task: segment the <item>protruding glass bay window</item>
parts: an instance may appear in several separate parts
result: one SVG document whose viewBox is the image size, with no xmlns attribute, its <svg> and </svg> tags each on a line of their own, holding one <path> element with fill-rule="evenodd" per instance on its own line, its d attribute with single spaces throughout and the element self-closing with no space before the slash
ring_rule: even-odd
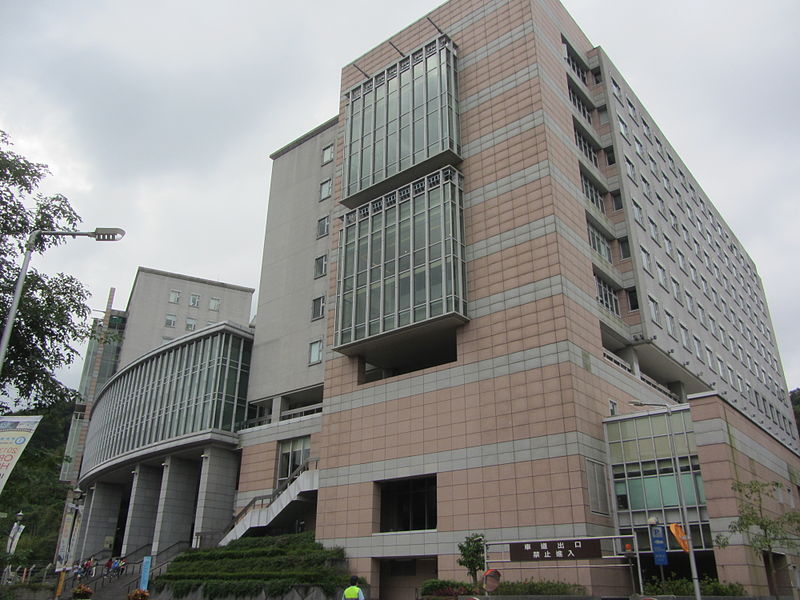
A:
<svg viewBox="0 0 800 600">
<path fill-rule="evenodd" d="M 461 174 L 452 167 L 446 167 L 393 191 L 346 214 L 340 239 L 336 323 L 336 350 L 348 354 L 363 353 L 351 349 L 361 341 L 427 321 L 450 319 L 449 327 L 466 322 L 466 294 Z"/>
<path fill-rule="evenodd" d="M 343 204 L 353 209 L 370 197 L 374 197 L 434 169 L 459 162 L 458 99 L 455 46 L 447 36 L 440 36 L 347 92 Z M 376 184 L 382 184 L 379 188 L 370 190 Z"/>
</svg>

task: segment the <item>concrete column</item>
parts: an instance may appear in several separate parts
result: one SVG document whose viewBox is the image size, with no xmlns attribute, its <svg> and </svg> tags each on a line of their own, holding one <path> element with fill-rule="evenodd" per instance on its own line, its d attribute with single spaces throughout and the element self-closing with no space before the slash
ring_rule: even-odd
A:
<svg viewBox="0 0 800 600">
<path fill-rule="evenodd" d="M 157 554 L 178 542 L 184 542 L 191 543 L 199 478 L 199 468 L 198 463 L 171 456 L 166 458 L 164 462 L 152 550 L 152 554 Z"/>
<path fill-rule="evenodd" d="M 161 488 L 161 469 L 159 468 L 140 464 L 135 467 L 134 477 L 128 512 L 124 538 L 121 552 L 123 556 L 153 542 L 154 532 Z"/>
<path fill-rule="evenodd" d="M 88 529 L 88 516 L 91 511 L 92 502 L 94 495 L 94 490 L 90 488 L 86 493 L 82 511 L 74 533 L 75 539 L 72 552 L 70 554 L 69 563 L 70 565 L 84 556 L 85 541 Z"/>
<path fill-rule="evenodd" d="M 279 422 L 282 410 L 283 402 L 283 396 L 277 396 L 272 399 L 272 409 L 270 419 L 270 423 L 275 423 Z"/>
<path fill-rule="evenodd" d="M 239 460 L 235 452 L 224 448 L 210 447 L 204 450 L 201 470 L 194 530 L 195 536 L 193 547 L 209 547 L 217 544 L 223 532 L 232 520 L 237 475 L 239 468 Z"/>
<path fill-rule="evenodd" d="M 112 547 L 116 530 L 122 498 L 122 486 L 117 484 L 97 482 L 90 496 L 87 500 L 88 508 L 85 507 L 82 523 L 82 529 L 85 533 L 81 550 L 81 557 L 97 554 L 103 549 Z M 108 544 L 108 538 L 112 539 L 112 545 Z"/>
</svg>

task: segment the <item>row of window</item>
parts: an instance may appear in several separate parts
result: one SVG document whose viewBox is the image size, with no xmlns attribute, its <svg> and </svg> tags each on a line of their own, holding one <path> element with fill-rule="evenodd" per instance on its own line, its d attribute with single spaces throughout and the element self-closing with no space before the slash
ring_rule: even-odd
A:
<svg viewBox="0 0 800 600">
<path fill-rule="evenodd" d="M 200 308 L 201 304 L 201 295 L 196 293 L 191 293 L 188 297 L 188 306 L 194 308 Z M 174 304 L 180 304 L 182 293 L 180 290 L 171 289 L 169 293 L 169 303 Z M 208 310 L 217 311 L 220 309 L 221 299 L 216 297 L 209 298 Z"/>
<path fill-rule="evenodd" d="M 168 313 L 165 317 L 164 327 L 169 328 L 177 328 L 177 315 Z M 187 317 L 185 320 L 185 331 L 196 331 L 198 324 L 198 319 L 191 317 Z M 207 321 L 206 324 L 211 325 L 215 323 L 215 321 Z"/>
<path fill-rule="evenodd" d="M 710 286 L 708 281 L 680 250 L 676 250 L 666 233 L 662 234 L 657 220 L 646 216 L 640 205 L 632 201 L 633 217 L 659 246 L 663 246 L 667 255 L 684 271 L 720 312 L 751 344 L 760 355 L 777 371 L 777 361 L 769 345 L 760 340 L 738 315 L 745 312 L 767 340 L 771 341 L 769 330 L 765 325 L 765 308 L 754 269 L 722 224 L 696 192 L 694 188 L 629 98 L 625 97 L 620 86 L 612 79 L 612 88 L 623 109 L 627 107 L 627 116 L 616 113 L 620 131 L 627 143 L 632 144 L 638 157 L 651 171 L 663 188 L 663 195 L 655 191 L 644 173 L 640 175 L 634 162 L 625 155 L 625 170 L 633 182 L 667 222 L 700 257 L 701 245 L 680 221 L 676 212 L 666 206 L 664 196 L 685 214 L 689 225 L 696 227 L 705 243 L 702 247 L 703 263 L 722 285 L 722 291 L 718 292 L 719 286 Z M 738 346 L 740 361 L 781 400 L 785 394 L 782 389 L 734 340 L 733 336 L 727 337 L 721 324 L 719 335 L 714 315 L 695 300 L 688 290 L 681 291 L 678 279 L 668 278 L 667 271 L 659 262 L 655 261 L 659 283 L 669 291 L 670 282 L 678 300 L 705 328 L 722 337 L 722 347 L 729 348 L 735 359 Z M 574 132 L 576 145 L 589 162 L 598 167 L 598 155 L 602 149 L 610 166 L 615 162 L 612 150 L 597 148 L 590 138 L 579 129 L 576 122 Z M 581 171 L 582 191 L 589 204 L 604 214 L 607 194 L 588 174 Z M 599 305 L 619 316 L 619 301 L 615 287 L 596 274 L 597 298 Z M 587 233 L 591 248 L 608 262 L 612 262 L 612 240 L 588 222 Z M 569 98 L 577 113 L 591 124 L 593 107 L 568 79 Z M 640 138 L 627 125 L 629 117 L 634 124 L 640 125 L 645 139 L 655 145 L 657 154 L 669 165 L 661 168 Z M 588 86 L 587 72 L 565 43 L 565 60 L 582 82 Z M 683 193 L 671 182 L 667 169 L 676 176 L 699 210 L 697 216 L 688 201 L 682 199 Z M 648 306 L 652 320 L 661 323 L 661 308 L 656 298 L 648 297 Z M 743 389 L 730 366 L 723 369 L 718 356 L 717 367 L 735 388 Z M 646 248 L 642 247 L 642 261 L 646 270 L 653 276 L 653 260 Z M 621 260 L 631 256 L 627 238 L 617 240 Z M 635 289 L 626 290 L 630 310 L 638 310 L 639 306 Z M 615 211 L 623 208 L 619 194 L 611 195 L 611 203 Z M 665 316 L 674 332 L 674 317 L 665 310 Z M 687 328 L 683 345 L 692 350 Z M 716 255 L 712 260 L 705 248 L 716 248 Z M 732 273 L 731 281 L 720 268 L 720 264 Z M 786 418 L 776 412 L 775 422 L 781 423 Z M 601 123 L 608 123 L 607 114 L 601 114 Z M 697 352 L 699 339 L 693 336 L 694 347 Z M 754 301 L 759 314 L 754 311 L 748 299 Z M 754 391 L 747 397 L 758 398 L 758 393 Z M 701 216 L 707 217 L 708 225 L 701 221 Z M 742 309 L 739 313 L 734 308 L 734 303 Z"/>
</svg>

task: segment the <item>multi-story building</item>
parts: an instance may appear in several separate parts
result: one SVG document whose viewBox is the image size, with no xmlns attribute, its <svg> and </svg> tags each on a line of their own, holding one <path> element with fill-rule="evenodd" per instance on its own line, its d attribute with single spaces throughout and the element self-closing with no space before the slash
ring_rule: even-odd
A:
<svg viewBox="0 0 800 600">
<path fill-rule="evenodd" d="M 139 267 L 125 312 L 113 309 L 114 289 L 109 295 L 104 317 L 93 322 L 94 336 L 88 348 L 79 389 L 84 402 L 76 407 L 60 479 L 70 482 L 57 555 L 58 564 L 69 564 L 86 556 L 156 554 L 191 544 L 195 531 L 223 530 L 230 520 L 238 463 L 236 452 L 237 438 L 234 432 L 247 418 L 246 394 L 253 334 L 249 322 L 253 289 Z"/>
<path fill-rule="evenodd" d="M 692 554 L 668 538 L 669 570 L 689 575 L 691 555 L 700 574 L 743 583 L 752 594 L 786 593 L 797 557 L 776 548 L 779 578 L 769 591 L 762 558 L 735 535 L 725 549 L 713 543 L 738 514 L 733 481 L 778 481 L 781 489 L 765 506 L 773 515 L 797 507 L 800 451 L 762 286 L 753 263 L 657 125 L 601 48 L 591 44 L 557 0 L 451 0 L 343 68 L 338 115 L 274 153 L 256 332 L 250 357 L 249 332 L 223 322 L 191 332 L 188 321 L 217 295 L 191 284 L 165 282 L 149 297 L 153 329 L 135 341 L 130 329 L 143 318 L 130 309 L 119 369 L 95 398 L 79 483 L 91 492 L 83 517 L 106 525 L 79 534 L 84 552 L 110 537 L 127 553 L 139 545 L 157 555 L 174 543 L 223 544 L 240 536 L 312 529 L 321 543 L 345 547 L 352 569 L 368 579 L 371 599 L 405 600 L 425 578 L 467 579 L 456 548 L 470 533 L 481 532 L 505 579 L 556 579 L 580 583 L 596 597 L 630 594 L 629 558 L 647 578 L 658 573 L 650 535 L 665 524 L 682 523 L 691 536 Z M 600 538 L 600 553 L 576 560 L 540 553 L 511 561 L 512 542 L 572 542 Z M 214 376 L 191 357 L 227 365 Z M 172 340 L 172 331 L 186 327 L 186 336 Z"/>
<path fill-rule="evenodd" d="M 493 542 L 625 536 L 596 560 L 503 563 L 503 577 L 575 580 L 596 595 L 627 595 L 631 585 L 619 549 L 630 542 L 647 576 L 656 573 L 648 528 L 654 523 L 682 522 L 678 498 L 683 497 L 698 570 L 767 593 L 763 563 L 738 537 L 724 550 L 712 541 L 738 513 L 730 482 L 758 478 L 782 483 L 782 494 L 768 507 L 777 513 L 798 502 L 798 441 L 764 294 L 755 265 L 609 57 L 589 40 L 556 0 L 451 0 L 343 68 L 338 116 L 274 153 L 266 240 L 248 401 L 259 411 L 239 434 L 242 454 L 236 520 L 222 542 L 246 533 L 315 529 L 318 541 L 346 548 L 353 569 L 370 580 L 372 598 L 406 598 L 427 577 L 465 579 L 456 547 L 470 532 L 483 532 L 495 557 L 508 558 L 506 547 Z M 688 555 L 671 539 L 668 555 L 672 569 L 689 575 Z M 798 560 L 783 553 L 784 566 Z"/>
</svg>

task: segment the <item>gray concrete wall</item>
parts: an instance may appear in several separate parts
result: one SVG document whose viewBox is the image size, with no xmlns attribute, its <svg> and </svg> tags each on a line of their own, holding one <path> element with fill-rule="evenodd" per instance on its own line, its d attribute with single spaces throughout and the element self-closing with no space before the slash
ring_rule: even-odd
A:
<svg viewBox="0 0 800 600">
<path fill-rule="evenodd" d="M 186 317 L 196 318 L 198 330 L 209 323 L 230 320 L 245 326 L 250 322 L 253 289 L 181 275 L 146 269 L 139 267 L 127 308 L 128 316 L 124 340 L 119 361 L 120 369 L 143 354 L 163 344 L 165 338 L 174 339 L 186 334 Z M 175 314 L 177 321 L 174 328 L 164 326 L 166 314 Z M 220 299 L 219 310 L 213 311 L 209 309 L 209 302 L 212 297 Z M 199 307 L 188 306 L 191 294 L 199 294 Z M 178 303 L 170 303 L 170 290 L 180 291 L 180 297 Z"/>
<path fill-rule="evenodd" d="M 163 473 L 152 550 L 153 555 L 165 550 L 177 542 L 190 542 L 193 528 L 200 467 L 197 463 L 172 456 L 166 458 Z"/>
<path fill-rule="evenodd" d="M 94 487 L 84 509 L 84 515 L 82 523 L 82 544 L 80 548 L 80 555 L 83 559 L 91 554 L 97 553 L 106 546 L 106 538 L 114 538 L 122 497 L 122 487 L 116 484 L 97 482 Z"/>
<path fill-rule="evenodd" d="M 320 183 L 334 177 L 334 160 L 322 165 L 322 149 L 334 143 L 337 127 L 330 127 L 275 158 L 272 167 L 270 198 L 277 199 L 269 203 L 257 315 L 257 327 L 254 344 L 248 400 L 258 400 L 321 383 L 324 375 L 323 363 L 308 366 L 309 342 L 326 337 L 326 318 L 311 321 L 312 299 L 328 294 L 328 277 L 314 278 L 314 261 L 317 256 L 328 255 L 328 271 L 336 253 L 330 249 L 331 234 L 317 238 L 317 220 L 331 214 L 333 199 L 320 200 Z M 336 300 L 332 297 L 326 297 L 326 313 Z"/>
<path fill-rule="evenodd" d="M 239 468 L 239 459 L 235 452 L 225 449 L 209 447 L 204 450 L 204 457 L 201 469 L 197 506 L 194 529 L 195 533 L 195 538 L 201 541 L 205 538 L 216 538 L 229 525 L 232 519 L 237 475 Z"/>
<path fill-rule="evenodd" d="M 161 488 L 161 469 L 154 467 L 140 464 L 135 469 L 134 478 L 127 519 L 123 544 L 121 554 L 125 555 L 147 544 L 152 544 Z"/>
</svg>

